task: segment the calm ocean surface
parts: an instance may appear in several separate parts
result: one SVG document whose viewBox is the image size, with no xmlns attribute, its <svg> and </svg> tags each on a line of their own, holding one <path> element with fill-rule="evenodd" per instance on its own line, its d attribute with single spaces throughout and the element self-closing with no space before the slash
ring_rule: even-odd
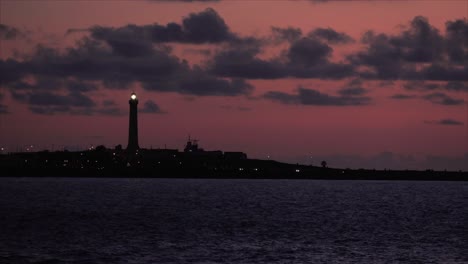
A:
<svg viewBox="0 0 468 264">
<path fill-rule="evenodd" d="M 0 178 L 0 263 L 468 263 L 468 182 L 427 182 L 280 180 L 207 180 L 185 179 L 142 179 Z"/>
</svg>

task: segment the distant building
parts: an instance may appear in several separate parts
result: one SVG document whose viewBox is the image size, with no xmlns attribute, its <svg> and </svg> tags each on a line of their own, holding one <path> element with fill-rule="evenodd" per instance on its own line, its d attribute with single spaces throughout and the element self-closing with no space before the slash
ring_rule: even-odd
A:
<svg viewBox="0 0 468 264">
<path fill-rule="evenodd" d="M 137 97 L 135 93 L 132 93 L 129 102 L 130 107 L 129 118 L 129 135 L 128 140 L 127 151 L 130 152 L 135 151 L 139 149 L 138 140 L 138 124 L 137 109 L 138 101 Z"/>
<path fill-rule="evenodd" d="M 184 152 L 193 152 L 191 153 L 200 152 L 204 152 L 204 149 L 198 147 L 198 140 L 191 140 L 190 135 L 188 139 L 188 140 L 184 149 Z"/>
</svg>

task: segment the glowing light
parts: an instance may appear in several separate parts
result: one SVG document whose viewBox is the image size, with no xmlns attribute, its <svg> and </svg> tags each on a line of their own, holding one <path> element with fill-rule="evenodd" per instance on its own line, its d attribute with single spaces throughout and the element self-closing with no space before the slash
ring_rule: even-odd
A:
<svg viewBox="0 0 468 264">
<path fill-rule="evenodd" d="M 131 96 L 132 101 L 133 100 L 136 100 L 137 96 L 136 98 L 136 94 L 133 93 Z"/>
<path fill-rule="evenodd" d="M 298 173 L 300 172 L 300 169 L 296 169 L 295 172 Z"/>
</svg>

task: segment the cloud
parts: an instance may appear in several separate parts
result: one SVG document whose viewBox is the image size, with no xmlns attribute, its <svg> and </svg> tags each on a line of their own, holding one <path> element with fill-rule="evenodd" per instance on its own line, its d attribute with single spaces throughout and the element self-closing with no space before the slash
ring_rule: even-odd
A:
<svg viewBox="0 0 468 264">
<path fill-rule="evenodd" d="M 466 82 L 462 82 L 450 81 L 452 82 L 448 82 L 445 86 L 445 89 L 451 91 L 455 91 L 468 92 L 468 85 Z"/>
<path fill-rule="evenodd" d="M 440 120 L 424 121 L 424 123 L 429 124 L 447 125 L 452 126 L 462 126 L 463 124 L 464 123 L 453 119 L 442 119 Z"/>
<path fill-rule="evenodd" d="M 22 36 L 23 34 L 19 29 L 3 24 L 0 23 L 0 40 L 10 40 L 15 39 Z"/>
<path fill-rule="evenodd" d="M 185 30 L 186 39 L 190 40 L 190 42 L 197 43 L 215 43 L 225 41 L 230 39 L 233 37 L 227 25 L 214 9 L 209 8 L 199 13 L 192 13 L 187 17 L 183 19 L 183 26 Z"/>
<path fill-rule="evenodd" d="M 8 108 L 6 105 L 2 104 L 0 104 L 0 114 L 5 114 L 9 113 Z"/>
<path fill-rule="evenodd" d="M 283 78 L 288 75 L 286 66 L 280 62 L 272 60 L 270 61 L 260 59 L 256 57 L 259 52 L 259 49 L 234 49 L 225 50 L 216 54 L 210 63 L 209 68 L 212 73 L 219 76 L 254 79 L 272 79 Z"/>
<path fill-rule="evenodd" d="M 446 105 L 450 106 L 453 105 L 460 105 L 464 104 L 464 100 L 463 99 L 459 99 L 453 98 L 443 93 L 432 93 L 422 97 L 422 98 L 435 104 Z"/>
<path fill-rule="evenodd" d="M 274 91 L 270 91 L 264 94 L 263 97 L 270 100 L 279 102 L 285 104 L 315 105 L 318 106 L 352 106 L 365 105 L 369 104 L 371 100 L 369 97 L 357 96 L 336 96 L 330 95 L 311 89 L 300 87 L 298 87 L 296 94 L 290 94 L 282 92 Z"/>
<path fill-rule="evenodd" d="M 415 98 L 415 96 L 406 94 L 395 94 L 390 97 L 390 98 L 398 100 L 403 100 Z"/>
<path fill-rule="evenodd" d="M 119 27 L 95 26 L 84 30 L 88 33 L 73 46 L 61 50 L 39 44 L 32 53 L 24 55 L 20 58 L 0 60 L 0 83 L 12 93 L 17 100 L 33 106 L 37 96 L 45 93 L 60 101 L 63 97 L 78 93 L 89 98 L 89 93 L 103 89 L 126 89 L 136 84 L 148 91 L 169 92 L 198 96 L 235 96 L 250 95 L 254 88 L 246 79 L 277 79 L 284 78 L 331 79 L 356 78 L 333 95 L 305 88 L 294 94 L 279 92 L 268 92 L 266 98 L 286 103 L 322 105 L 361 105 L 370 103 L 370 98 L 365 96 L 367 90 L 363 88 L 362 80 L 375 79 L 386 82 L 398 79 L 410 81 L 404 88 L 417 92 L 433 92 L 421 98 L 434 103 L 446 105 L 462 104 L 463 100 L 452 98 L 439 92 L 444 91 L 467 91 L 468 67 L 451 57 L 449 48 L 453 48 L 458 55 L 466 51 L 463 35 L 466 29 L 466 20 L 447 21 L 444 36 L 423 17 L 415 17 L 406 28 L 396 34 L 380 34 L 370 31 L 364 34 L 361 41 L 365 48 L 346 57 L 339 61 L 335 60 L 334 49 L 336 44 L 346 45 L 354 41 L 350 36 L 331 28 L 316 28 L 303 35 L 301 29 L 292 27 L 282 28 L 272 27 L 270 36 L 262 38 L 254 36 L 241 37 L 232 31 L 221 16 L 214 9 L 208 8 L 200 12 L 189 14 L 180 21 L 166 24 L 128 25 Z M 199 65 L 194 65 L 174 55 L 172 49 L 174 43 L 194 45 L 208 57 Z M 270 49 L 283 49 L 276 55 L 268 57 Z M 401 95 L 393 95 L 393 99 L 404 99 Z M 58 108 L 44 112 L 66 111 Z M 95 114 L 100 106 L 92 106 Z M 83 30 L 70 29 L 69 33 Z"/>
<path fill-rule="evenodd" d="M 232 77 L 252 79 L 274 79 L 290 77 L 307 78 L 334 79 L 340 79 L 354 75 L 354 66 L 346 63 L 334 63 L 329 61 L 333 49 L 325 43 L 316 38 L 305 37 L 292 42 L 289 48 L 282 53 L 286 56 L 266 60 L 258 57 L 262 50 L 255 45 L 249 45 L 241 47 L 235 46 L 219 51 L 208 64 L 208 67 L 212 73 L 225 77 Z"/>
<path fill-rule="evenodd" d="M 117 103 L 113 100 L 103 100 L 102 103 L 103 106 L 115 106 L 116 104 Z"/>
<path fill-rule="evenodd" d="M 302 36 L 302 32 L 300 28 L 289 27 L 285 28 L 275 27 L 271 27 L 272 35 L 274 41 L 276 42 L 280 42 L 285 41 L 292 42 L 296 41 Z"/>
<path fill-rule="evenodd" d="M 314 38 L 305 37 L 307 38 L 302 38 L 297 41 L 292 43 L 287 55 L 291 63 L 297 65 L 311 66 L 326 62 L 328 57 L 332 54 L 333 49 L 326 44 Z"/>
<path fill-rule="evenodd" d="M 0 114 L 5 114 L 9 113 L 8 108 L 6 105 L 0 103 Z M 4 98 L 4 94 L 0 91 L 0 102 L 2 102 Z"/>
<path fill-rule="evenodd" d="M 419 91 L 425 91 L 438 90 L 440 87 L 441 86 L 437 83 L 428 83 L 423 81 L 417 80 L 419 81 L 412 81 L 406 82 L 403 86 L 404 88 L 408 90 Z"/>
<path fill-rule="evenodd" d="M 331 44 L 344 44 L 353 43 L 354 39 L 345 33 L 341 32 L 338 32 L 331 28 L 316 28 L 316 29 L 309 33 L 308 36 L 313 37 L 315 37 L 326 41 Z"/>
<path fill-rule="evenodd" d="M 63 90 L 59 91 L 23 90 L 16 91 L 12 90 L 11 93 L 13 100 L 27 104 L 30 111 L 37 114 L 46 115 L 62 114 L 79 115 L 92 115 L 99 114 L 113 116 L 119 116 L 125 114 L 122 110 L 117 107 L 113 101 L 105 100 L 102 105 L 102 107 L 98 105 L 87 95 L 78 90 L 69 92 L 63 95 Z"/>
<path fill-rule="evenodd" d="M 217 95 L 235 96 L 250 93 L 253 87 L 242 79 L 223 79 L 213 76 L 200 67 L 196 66 L 189 66 L 187 62 L 181 60 L 171 54 L 171 50 L 164 47 L 153 47 L 150 53 L 145 56 L 129 56 L 115 51 L 96 40 L 85 38 L 77 42 L 75 46 L 67 49 L 63 52 L 48 47 L 38 46 L 33 54 L 29 56 L 23 62 L 12 60 L 0 61 L 0 68 L 13 75 L 0 74 L 6 85 L 9 89 L 16 90 L 20 88 L 33 90 L 54 88 L 66 86 L 69 90 L 85 92 L 97 89 L 95 82 L 101 82 L 109 89 L 125 89 L 128 85 L 138 82 L 144 88 L 151 91 L 162 91 L 204 96 Z M 25 75 L 33 76 L 37 79 L 35 84 L 26 83 L 22 80 Z M 71 80 L 64 83 L 63 79 Z M 72 80 L 81 80 L 80 82 Z"/>
<path fill-rule="evenodd" d="M 56 93 L 45 92 L 37 91 L 32 92 L 20 93 L 13 92 L 12 94 L 14 99 L 18 101 L 22 101 L 30 105 L 39 106 L 53 106 L 66 107 L 70 106 L 77 107 L 92 107 L 96 105 L 90 98 L 83 94 L 79 92 L 72 92 L 68 94 L 64 95 L 60 95 Z"/>
<path fill-rule="evenodd" d="M 460 92 L 468 92 L 468 86 L 465 82 L 453 81 L 446 82 L 445 84 L 442 84 L 438 82 L 427 82 L 419 80 L 415 81 L 409 81 L 404 84 L 403 87 L 408 90 L 417 91 L 431 91 L 442 90 Z"/>
<path fill-rule="evenodd" d="M 28 70 L 24 66 L 22 62 L 12 59 L 8 59 L 4 60 L 0 59 L 0 84 L 3 85 L 10 84 L 8 83 L 19 81 L 20 79 L 24 77 Z"/>
<path fill-rule="evenodd" d="M 344 88 L 339 90 L 339 94 L 343 95 L 344 96 L 356 96 L 363 95 L 367 93 L 367 90 L 361 87 L 347 87 L 349 88 Z"/>
<path fill-rule="evenodd" d="M 348 59 L 357 66 L 361 65 L 370 67 L 370 70 L 361 71 L 361 76 L 372 79 L 391 80 L 395 79 L 412 80 L 457 81 L 468 81 L 468 67 L 456 64 L 453 59 L 447 61 L 446 57 L 450 57 L 452 52 L 460 53 L 460 44 L 458 44 L 462 34 L 460 32 L 465 22 L 456 21 L 456 22 L 447 21 L 447 32 L 444 36 L 435 28 L 431 25 L 427 19 L 418 15 L 412 20 L 407 28 L 396 35 L 378 34 L 372 31 L 366 32 L 360 41 L 367 46 L 365 50 L 349 55 Z M 449 27 L 457 23 L 456 29 L 450 30 Z M 456 39 L 456 46 L 452 39 Z"/>
<path fill-rule="evenodd" d="M 366 94 L 368 91 L 362 87 L 363 82 L 359 79 L 354 79 L 350 81 L 345 85 L 345 86 L 338 91 L 339 94 L 343 96 L 360 96 Z"/>
<path fill-rule="evenodd" d="M 144 104 L 142 109 L 139 110 L 139 112 L 144 113 L 149 113 L 153 114 L 158 113 L 158 114 L 163 113 L 165 113 L 165 111 L 162 111 L 160 107 L 153 101 L 151 100 L 147 100 Z"/>
<path fill-rule="evenodd" d="M 459 19 L 454 21 L 448 21 L 446 24 L 446 41 L 445 45 L 446 45 L 449 57 L 452 62 L 459 64 L 464 64 L 468 59 L 468 38 L 467 40 L 468 32 L 468 19 Z"/>
<path fill-rule="evenodd" d="M 183 19 L 181 24 L 173 22 L 164 25 L 154 24 L 141 26 L 132 24 L 116 28 L 110 27 L 96 26 L 89 28 L 92 38 L 104 41 L 117 52 L 131 56 L 143 56 L 151 51 L 152 43 L 162 43 L 173 42 L 199 44 L 208 43 L 217 43 L 233 41 L 240 41 L 241 39 L 231 32 L 228 26 L 220 15 L 213 8 L 208 8 L 198 13 L 191 13 Z M 70 33 L 74 29 L 67 31 Z"/>
</svg>

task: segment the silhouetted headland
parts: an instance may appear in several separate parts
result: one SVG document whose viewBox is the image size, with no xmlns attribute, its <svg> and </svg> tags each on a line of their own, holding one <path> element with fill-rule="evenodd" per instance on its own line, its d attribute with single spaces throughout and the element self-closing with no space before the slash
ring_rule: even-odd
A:
<svg viewBox="0 0 468 264">
<path fill-rule="evenodd" d="M 129 129 L 128 144 L 125 150 L 120 144 L 113 149 L 108 149 L 102 145 L 85 151 L 72 152 L 68 151 L 48 151 L 4 154 L 0 156 L 0 167 L 1 175 L 5 177 L 142 177 L 169 178 L 238 178 L 267 179 L 321 179 L 364 180 L 368 179 L 377 180 L 468 180 L 468 172 L 426 171 L 369 170 L 363 169 L 356 170 L 346 169 L 328 168 L 325 161 L 321 162 L 322 167 L 283 163 L 271 160 L 248 159 L 246 153 L 240 152 L 206 151 L 198 147 L 198 142 L 189 138 L 183 152 L 173 149 L 140 149 L 138 142 L 138 99 L 136 94 L 132 93 L 129 100 Z"/>
<path fill-rule="evenodd" d="M 319 179 L 354 180 L 434 180 L 463 181 L 468 180 L 468 172 L 442 171 L 427 170 L 423 171 L 409 170 L 395 170 L 343 169 L 284 163 L 271 160 L 248 159 L 246 153 L 238 152 L 208 151 L 198 148 L 196 142 L 189 140 L 183 152 L 173 149 L 139 149 L 128 151 L 119 146 L 111 149 L 100 146 L 90 150 L 74 152 L 68 151 L 50 151 L 15 153 L 0 155 L 0 165 L 1 175 L 5 177 L 132 177 L 177 178 L 218 178 L 241 179 L 249 178 L 256 179 Z"/>
</svg>

